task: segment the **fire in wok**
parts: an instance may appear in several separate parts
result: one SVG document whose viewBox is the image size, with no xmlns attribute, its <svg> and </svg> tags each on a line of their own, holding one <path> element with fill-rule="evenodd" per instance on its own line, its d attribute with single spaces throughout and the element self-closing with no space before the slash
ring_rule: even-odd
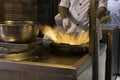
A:
<svg viewBox="0 0 120 80">
<path fill-rule="evenodd" d="M 42 33 L 46 36 L 51 40 L 53 41 L 51 44 L 51 46 L 52 50 L 51 48 L 52 53 L 58 54 L 61 55 L 68 55 L 66 56 L 70 55 L 75 54 L 87 53 L 89 52 L 88 47 L 90 45 L 86 44 L 89 42 L 89 32 L 84 32 L 80 33 L 76 36 L 75 34 L 69 34 L 63 31 L 57 30 L 56 29 L 49 26 L 44 26 L 42 30 Z"/>
<path fill-rule="evenodd" d="M 82 32 L 78 33 L 78 35 L 77 36 L 73 34 L 69 34 L 65 32 L 56 30 L 56 29 L 49 26 L 44 26 L 42 30 L 42 33 L 46 36 L 50 38 L 48 39 L 50 39 L 55 43 L 61 43 L 73 45 L 79 45 L 84 44 L 89 42 L 89 32 L 87 31 Z"/>
</svg>

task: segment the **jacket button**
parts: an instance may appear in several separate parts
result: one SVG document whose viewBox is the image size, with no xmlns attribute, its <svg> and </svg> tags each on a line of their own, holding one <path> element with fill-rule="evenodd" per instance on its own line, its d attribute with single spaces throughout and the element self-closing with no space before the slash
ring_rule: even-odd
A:
<svg viewBox="0 0 120 80">
<path fill-rule="evenodd" d="M 76 25 L 79 26 L 79 24 Z"/>
<path fill-rule="evenodd" d="M 80 14 L 81 13 L 78 13 L 78 17 Z"/>
<path fill-rule="evenodd" d="M 83 5 L 81 3 L 78 5 Z"/>
</svg>

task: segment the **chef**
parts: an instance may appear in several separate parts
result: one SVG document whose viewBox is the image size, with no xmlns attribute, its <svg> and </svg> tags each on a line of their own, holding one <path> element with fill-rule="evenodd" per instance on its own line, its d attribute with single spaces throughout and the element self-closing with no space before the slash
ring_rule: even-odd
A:
<svg viewBox="0 0 120 80">
<path fill-rule="evenodd" d="M 65 29 L 67 33 L 76 33 L 82 31 L 88 31 L 89 23 L 89 12 L 90 4 L 90 0 L 61 0 L 60 4 L 59 5 L 59 15 L 58 13 L 55 17 L 55 20 L 57 25 L 62 25 L 64 29 Z M 107 1 L 105 0 L 97 0 L 99 1 L 98 4 L 97 13 L 96 11 L 97 20 L 96 20 L 99 24 L 99 21 L 102 17 L 104 14 L 106 10 L 107 4 L 106 6 Z"/>
<path fill-rule="evenodd" d="M 115 24 L 120 25 L 120 0 L 108 0 L 108 7 L 107 5 L 108 10 L 110 13 L 111 19 L 110 20 L 110 24 Z"/>
</svg>

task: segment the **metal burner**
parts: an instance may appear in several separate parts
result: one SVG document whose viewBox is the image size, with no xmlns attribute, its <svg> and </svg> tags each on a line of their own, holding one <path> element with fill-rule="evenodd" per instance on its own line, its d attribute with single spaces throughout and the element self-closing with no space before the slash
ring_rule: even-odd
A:
<svg viewBox="0 0 120 80">
<path fill-rule="evenodd" d="M 14 61 L 23 61 L 24 60 L 33 58 L 35 54 L 34 55 L 35 49 L 33 49 L 25 52 L 20 52 L 19 54 L 17 53 L 8 54 L 3 57 L 4 59 Z"/>
<path fill-rule="evenodd" d="M 20 61 L 23 60 L 28 59 L 34 55 L 34 51 L 35 53 L 37 51 L 35 47 L 40 44 L 41 44 L 41 39 L 36 39 L 36 41 L 29 43 L 19 44 L 21 43 L 17 44 L 19 43 L 12 43 L 0 42 L 0 57 L 3 58 L 16 61 Z"/>
<path fill-rule="evenodd" d="M 29 43 L 19 44 L 21 43 L 12 43 L 0 42 L 0 53 L 15 53 L 24 52 L 32 49 L 36 47 L 35 46 L 40 44 L 41 42 L 41 40 L 40 39 L 36 39 L 36 41 Z"/>
</svg>

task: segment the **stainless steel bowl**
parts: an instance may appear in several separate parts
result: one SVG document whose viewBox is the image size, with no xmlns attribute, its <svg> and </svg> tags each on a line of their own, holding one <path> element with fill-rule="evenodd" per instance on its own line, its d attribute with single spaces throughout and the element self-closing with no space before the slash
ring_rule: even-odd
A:
<svg viewBox="0 0 120 80">
<path fill-rule="evenodd" d="M 37 26 L 36 25 L 34 22 L 30 21 L 4 21 L 4 23 L 3 21 L 1 25 L 0 23 L 0 40 L 6 42 L 18 42 L 19 43 L 30 42 L 36 39 L 36 38 L 39 33 L 39 27 Z"/>
</svg>

